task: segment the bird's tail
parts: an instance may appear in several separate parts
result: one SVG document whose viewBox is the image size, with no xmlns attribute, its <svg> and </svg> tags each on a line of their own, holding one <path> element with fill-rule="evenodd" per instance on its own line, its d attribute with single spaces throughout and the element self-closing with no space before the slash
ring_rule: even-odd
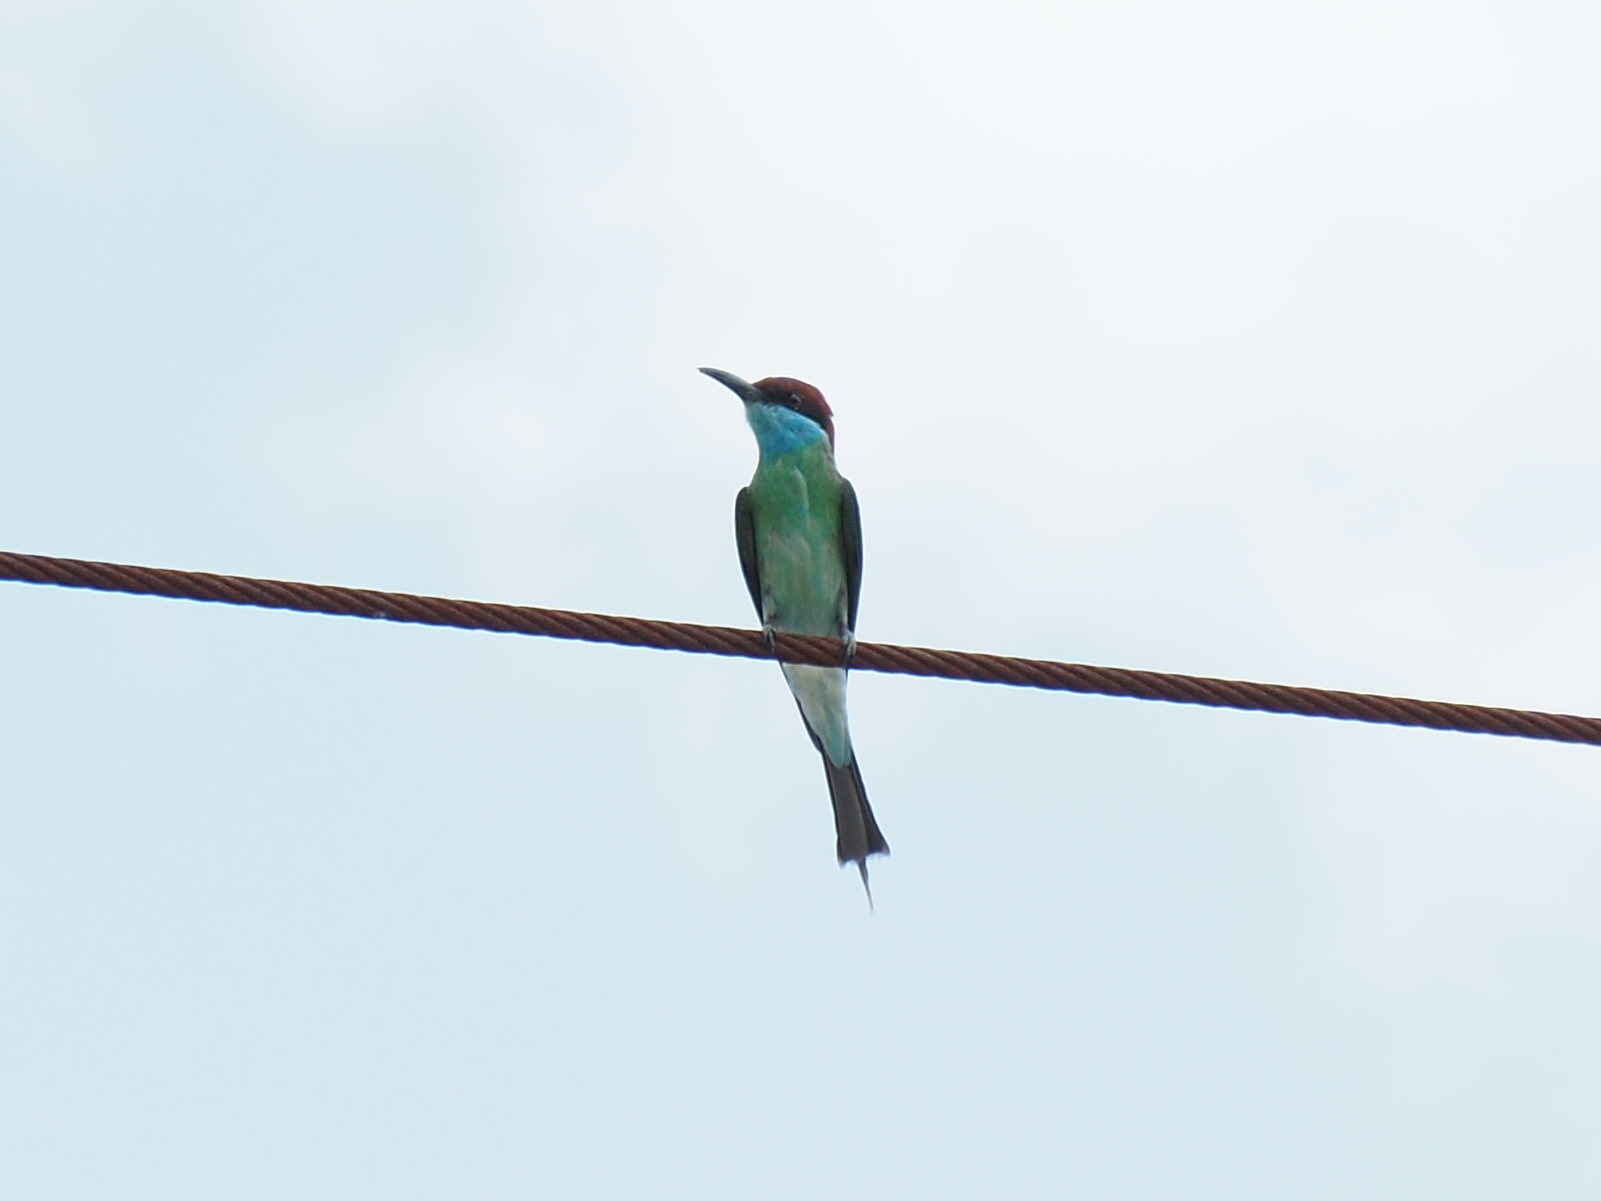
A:
<svg viewBox="0 0 1601 1201">
<path fill-rule="evenodd" d="M 835 766 L 824 752 L 823 758 L 836 824 L 838 861 L 841 866 L 853 862 L 857 865 L 865 888 L 869 889 L 867 861 L 868 856 L 889 854 L 889 847 L 880 830 L 870 806 L 857 762 L 853 752 L 850 762 L 843 767 Z"/>
</svg>

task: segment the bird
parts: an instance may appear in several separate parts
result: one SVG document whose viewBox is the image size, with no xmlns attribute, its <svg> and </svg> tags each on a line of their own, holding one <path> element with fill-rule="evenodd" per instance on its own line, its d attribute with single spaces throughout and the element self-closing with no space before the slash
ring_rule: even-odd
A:
<svg viewBox="0 0 1601 1201">
<path fill-rule="evenodd" d="M 862 571 L 861 515 L 854 488 L 835 468 L 833 412 L 818 389 L 797 379 L 775 376 L 750 383 L 722 369 L 704 368 L 700 371 L 733 391 L 742 400 L 746 419 L 755 436 L 760 457 L 752 479 L 735 497 L 735 530 L 741 570 L 769 646 L 779 632 L 832 637 L 843 642 L 841 667 L 780 664 L 811 740 L 822 758 L 834 814 L 838 864 L 856 864 L 871 905 L 867 858 L 890 853 L 870 806 L 849 733 L 846 700 L 847 665 L 853 653 Z"/>
</svg>

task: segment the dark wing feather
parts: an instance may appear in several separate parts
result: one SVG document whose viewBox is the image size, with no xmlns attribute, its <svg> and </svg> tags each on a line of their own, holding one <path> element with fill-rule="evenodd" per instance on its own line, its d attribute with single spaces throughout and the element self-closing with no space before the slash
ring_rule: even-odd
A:
<svg viewBox="0 0 1601 1201">
<path fill-rule="evenodd" d="M 759 620 L 763 620 L 760 579 L 757 562 L 756 539 L 751 501 L 748 488 L 741 488 L 736 496 L 735 513 L 735 524 L 736 540 L 742 572 Z"/>
<path fill-rule="evenodd" d="M 853 632 L 856 626 L 862 574 L 862 539 L 860 509 L 854 489 L 848 480 L 842 479 L 841 518 L 841 531 L 847 588 L 848 628 Z"/>
</svg>

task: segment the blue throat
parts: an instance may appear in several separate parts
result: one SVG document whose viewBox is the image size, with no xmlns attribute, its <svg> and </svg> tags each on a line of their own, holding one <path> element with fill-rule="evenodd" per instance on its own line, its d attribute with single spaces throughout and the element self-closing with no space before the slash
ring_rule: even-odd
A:
<svg viewBox="0 0 1601 1201">
<path fill-rule="evenodd" d="M 763 460 L 778 458 L 827 438 L 824 429 L 813 420 L 781 405 L 762 403 L 748 403 L 745 407 L 746 418 L 756 437 Z"/>
</svg>

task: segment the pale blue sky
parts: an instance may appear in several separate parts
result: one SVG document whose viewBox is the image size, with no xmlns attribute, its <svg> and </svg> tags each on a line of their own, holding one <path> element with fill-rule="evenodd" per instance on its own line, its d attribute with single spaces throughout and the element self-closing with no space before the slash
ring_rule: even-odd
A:
<svg viewBox="0 0 1601 1201">
<path fill-rule="evenodd" d="M 806 377 L 829 395 L 867 528 L 861 637 L 1601 714 L 1601 354 L 1601 20 L 1582 4 L 846 4 L 148 3 L 0 4 L 0 547 L 694 620 L 748 624 L 730 514 L 755 454 L 736 402 L 694 368 Z M 12 1197 L 580 1197 L 1591 1198 L 1601 1186 L 1601 751 L 858 675 L 851 712 L 866 783 L 895 854 L 875 868 L 876 914 L 835 865 L 823 774 L 772 666 L 0 585 L 0 1192 Z"/>
</svg>

